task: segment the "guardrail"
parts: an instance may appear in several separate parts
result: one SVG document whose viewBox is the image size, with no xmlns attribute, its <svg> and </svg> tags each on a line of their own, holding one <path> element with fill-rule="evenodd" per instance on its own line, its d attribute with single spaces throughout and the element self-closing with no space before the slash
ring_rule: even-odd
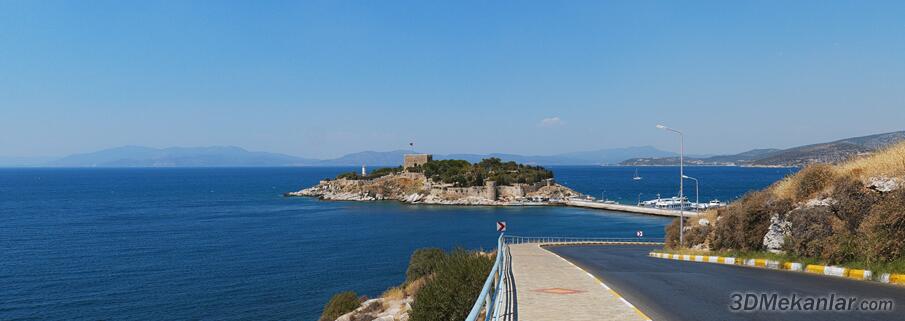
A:
<svg viewBox="0 0 905 321">
<path fill-rule="evenodd" d="M 571 243 L 582 244 L 605 243 L 644 243 L 659 244 L 664 242 L 664 238 L 650 238 L 646 237 L 624 238 L 609 238 L 587 237 L 542 237 L 505 236 L 504 241 L 508 244 L 541 243 L 558 243 L 567 244 Z"/>
<path fill-rule="evenodd" d="M 509 286 L 510 279 L 506 277 L 510 269 L 510 259 L 508 245 L 513 244 L 538 243 L 557 244 L 614 244 L 625 243 L 636 244 L 641 243 L 648 244 L 663 244 L 664 238 L 606 238 L 584 237 L 538 237 L 506 236 L 501 234 L 498 239 L 498 243 L 496 259 L 477 299 L 465 321 L 477 321 L 484 311 L 483 321 L 500 321 L 510 314 L 508 304 L 503 304 L 509 302 L 507 296 L 511 295 Z"/>
<path fill-rule="evenodd" d="M 501 303 L 504 298 L 501 294 L 506 280 L 505 276 L 508 270 L 509 263 L 508 252 L 508 246 L 502 233 L 498 240 L 497 254 L 495 262 L 475 303 L 465 321 L 476 321 L 483 310 L 485 313 L 484 321 L 492 320 L 496 321 L 500 319 L 501 315 Z"/>
</svg>

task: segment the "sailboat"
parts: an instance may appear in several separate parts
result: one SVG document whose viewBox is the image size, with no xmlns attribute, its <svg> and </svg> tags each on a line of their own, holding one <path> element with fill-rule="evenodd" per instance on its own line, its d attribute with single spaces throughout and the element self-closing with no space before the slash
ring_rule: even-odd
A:
<svg viewBox="0 0 905 321">
<path fill-rule="evenodd" d="M 638 171 L 636 167 L 636 169 L 635 174 L 633 178 L 633 180 L 640 180 L 643 178 L 638 175 Z"/>
</svg>

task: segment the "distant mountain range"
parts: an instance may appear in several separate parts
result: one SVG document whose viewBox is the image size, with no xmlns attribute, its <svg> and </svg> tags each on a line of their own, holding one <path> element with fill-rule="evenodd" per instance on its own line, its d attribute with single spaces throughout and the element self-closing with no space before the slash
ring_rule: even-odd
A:
<svg viewBox="0 0 905 321">
<path fill-rule="evenodd" d="M 733 155 L 722 155 L 703 158 L 685 157 L 686 164 L 695 165 L 726 165 L 749 166 L 801 166 L 816 162 L 829 163 L 837 163 L 858 155 L 867 154 L 894 143 L 905 140 L 905 131 L 893 132 L 845 139 L 824 143 L 808 145 L 784 149 L 757 149 Z M 679 161 L 678 157 L 672 156 L 668 157 L 649 157 L 628 159 L 620 163 L 620 165 L 635 166 L 644 166 L 677 165 Z"/>
<path fill-rule="evenodd" d="M 290 166 L 393 166 L 401 165 L 404 154 L 411 153 L 408 149 L 382 152 L 368 151 L 349 154 L 335 159 L 311 159 L 276 153 L 249 151 L 239 147 L 229 146 L 155 148 L 137 146 L 124 146 L 88 153 L 76 154 L 57 159 L 44 157 L 0 157 L 0 166 L 27 167 L 245 167 Z M 838 162 L 854 155 L 869 153 L 885 146 L 905 139 L 905 131 L 894 132 L 839 140 L 833 142 L 809 145 L 785 149 L 757 149 L 733 155 L 703 156 L 686 156 L 685 160 L 688 165 L 787 166 L 799 166 L 815 162 Z M 650 146 L 605 149 L 591 151 L 531 156 L 512 154 L 458 154 L 434 155 L 434 159 L 463 159 L 474 163 L 490 156 L 526 164 L 547 165 L 617 165 L 633 166 L 656 165 L 677 165 L 679 160 L 675 153 L 660 150 Z"/>
<path fill-rule="evenodd" d="M 57 159 L 43 158 L 0 158 L 0 166 L 61 167 L 253 167 L 276 166 L 359 166 L 363 164 L 370 166 L 400 166 L 404 155 L 412 152 L 407 150 L 398 150 L 382 152 L 368 151 L 349 154 L 338 158 L 325 160 L 302 158 L 285 154 L 248 151 L 240 147 L 228 146 L 154 148 L 138 146 L 124 146 L 88 153 L 76 154 Z M 434 159 L 463 159 L 472 162 L 477 162 L 484 158 L 495 157 L 505 160 L 529 164 L 548 165 L 583 165 L 616 164 L 628 158 L 649 157 L 668 157 L 676 154 L 647 146 L 620 148 L 542 156 L 530 156 L 511 154 L 462 154 L 434 155 Z"/>
<path fill-rule="evenodd" d="M 195 147 L 174 147 L 161 149 L 138 146 L 124 146 L 90 153 L 76 154 L 48 162 L 45 166 L 58 167 L 236 167 L 259 166 L 285 166 L 302 165 L 316 161 L 283 154 L 262 152 L 251 152 L 239 147 L 227 146 Z"/>
</svg>

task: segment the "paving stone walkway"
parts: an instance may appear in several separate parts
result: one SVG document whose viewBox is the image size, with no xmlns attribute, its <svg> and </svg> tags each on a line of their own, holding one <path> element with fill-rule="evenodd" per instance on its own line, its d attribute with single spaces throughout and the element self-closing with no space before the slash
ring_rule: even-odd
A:
<svg viewBox="0 0 905 321">
<path fill-rule="evenodd" d="M 576 321 L 631 320 L 648 320 L 641 313 L 591 275 L 553 253 L 542 248 L 537 244 L 514 244 L 510 246 L 512 272 L 516 287 L 518 316 L 518 321 L 546 321 L 563 320 Z"/>
</svg>

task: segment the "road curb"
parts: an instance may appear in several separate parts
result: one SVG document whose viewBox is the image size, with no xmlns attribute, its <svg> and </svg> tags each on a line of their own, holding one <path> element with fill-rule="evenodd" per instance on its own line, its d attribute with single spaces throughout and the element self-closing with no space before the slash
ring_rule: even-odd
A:
<svg viewBox="0 0 905 321">
<path fill-rule="evenodd" d="M 652 251 L 648 256 L 659 258 L 686 261 L 723 264 L 791 271 L 846 278 L 855 280 L 879 282 L 900 285 L 905 285 L 905 274 L 895 274 L 885 273 L 878 275 L 869 270 L 852 269 L 836 266 L 812 265 L 807 265 L 795 262 L 785 262 L 763 259 L 747 259 L 731 257 L 696 255 L 688 255 L 674 254 Z"/>
</svg>

